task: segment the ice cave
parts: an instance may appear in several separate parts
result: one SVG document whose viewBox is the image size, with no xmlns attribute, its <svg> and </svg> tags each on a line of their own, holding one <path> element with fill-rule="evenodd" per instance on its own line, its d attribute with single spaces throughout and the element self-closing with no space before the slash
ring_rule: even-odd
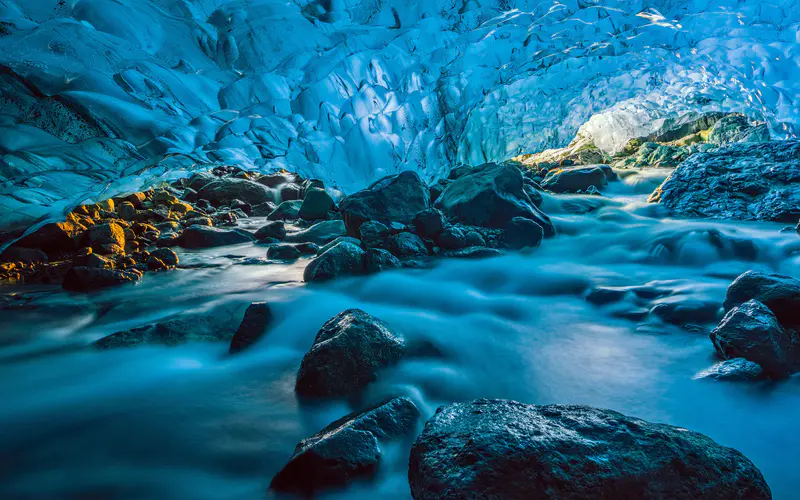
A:
<svg viewBox="0 0 800 500">
<path fill-rule="evenodd" d="M 799 498 L 797 418 L 800 406 L 800 2 L 784 0 L 0 0 L 0 398 L 0 499 L 368 499 L 789 499 Z"/>
</svg>

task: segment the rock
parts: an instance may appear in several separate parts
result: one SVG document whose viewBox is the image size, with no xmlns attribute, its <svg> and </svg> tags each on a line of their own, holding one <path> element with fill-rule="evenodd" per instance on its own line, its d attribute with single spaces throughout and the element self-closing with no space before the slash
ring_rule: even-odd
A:
<svg viewBox="0 0 800 500">
<path fill-rule="evenodd" d="M 303 440 L 298 444 L 292 457 L 284 467 L 272 480 L 269 488 L 282 492 L 304 493 L 308 496 L 323 488 L 344 486 L 352 479 L 373 476 L 383 455 L 380 443 L 410 435 L 415 429 L 421 413 L 410 399 L 399 397 L 387 401 L 361 412 L 353 413 L 334 422 L 313 436 Z"/>
<path fill-rule="evenodd" d="M 755 144 L 735 144 L 706 152 L 695 154 L 681 164 L 650 197 L 648 201 L 662 204 L 680 216 L 719 219 L 750 220 L 764 220 L 780 222 L 795 222 L 800 216 L 800 141 L 792 140 Z"/>
<path fill-rule="evenodd" d="M 781 325 L 791 328 L 800 327 L 800 281 L 791 277 L 776 274 L 753 271 L 747 271 L 741 275 L 728 287 L 724 304 L 724 308 L 726 312 L 752 299 L 759 301 L 770 309 Z"/>
<path fill-rule="evenodd" d="M 304 271 L 304 281 L 308 282 L 315 281 L 324 281 L 342 276 L 362 274 L 363 270 L 363 259 L 364 251 L 358 246 L 352 243 L 346 242 L 342 242 L 327 250 L 317 255 L 309 264 Z"/>
<path fill-rule="evenodd" d="M 266 217 L 276 210 L 277 206 L 272 202 L 269 201 L 253 206 L 250 215 L 253 217 Z"/>
<path fill-rule="evenodd" d="M 720 445 L 704 435 L 669 425 L 652 423 L 612 411 L 584 406 L 562 405 L 533 406 L 512 401 L 483 399 L 467 403 L 456 403 L 439 408 L 411 449 L 409 465 L 409 483 L 414 500 L 481 499 L 600 499 L 629 500 L 652 499 L 771 499 L 771 492 L 759 470 L 740 452 Z"/>
<path fill-rule="evenodd" d="M 760 124 L 752 125 L 745 115 L 736 113 L 728 115 L 717 121 L 709 131 L 707 142 L 713 145 L 722 146 L 734 143 L 755 143 L 768 142 L 770 139 L 769 131 L 765 124 Z"/>
<path fill-rule="evenodd" d="M 442 179 L 430 186 L 429 190 L 430 194 L 431 203 L 434 203 L 439 197 L 444 190 L 450 182 L 450 181 L 446 179 Z"/>
<path fill-rule="evenodd" d="M 697 379 L 701 379 L 705 378 L 715 380 L 738 381 L 754 381 L 762 379 L 764 374 L 762 368 L 756 363 L 747 360 L 743 358 L 734 358 L 717 363 L 707 370 L 699 373 L 693 378 Z"/>
<path fill-rule="evenodd" d="M 249 217 L 253 210 L 253 206 L 250 204 L 241 200 L 232 200 L 230 204 L 230 209 L 237 212 L 237 213 L 241 212 L 239 217 Z"/>
<path fill-rule="evenodd" d="M 515 217 L 504 226 L 502 236 L 503 246 L 510 249 L 516 250 L 528 247 L 535 247 L 539 245 L 544 235 L 543 229 L 536 223 L 532 220 L 520 217 Z"/>
<path fill-rule="evenodd" d="M 298 200 L 292 200 L 290 201 L 285 201 L 281 203 L 268 215 L 268 220 L 294 220 L 299 218 L 299 211 L 302 205 L 302 201 Z"/>
<path fill-rule="evenodd" d="M 211 204 L 208 200 L 202 199 L 198 199 L 195 205 L 197 208 L 209 214 L 213 214 L 216 210 Z M 270 203 L 269 201 L 264 203 Z"/>
<path fill-rule="evenodd" d="M 185 248 L 207 248 L 252 242 L 255 238 L 251 233 L 240 229 L 228 230 L 218 228 L 195 225 L 185 229 L 180 238 L 179 245 Z"/>
<path fill-rule="evenodd" d="M 71 252 L 79 248 L 79 238 L 83 234 L 85 227 L 73 221 L 69 221 L 45 224 L 35 231 L 29 234 L 13 244 L 12 246 L 35 249 L 39 249 L 50 255 L 57 255 L 63 253 Z"/>
<path fill-rule="evenodd" d="M 12 246 L 5 249 L 0 256 L 0 262 L 18 262 L 33 263 L 42 262 L 47 263 L 49 260 L 47 254 L 40 250 L 14 246 Z"/>
<path fill-rule="evenodd" d="M 503 253 L 496 249 L 480 246 L 471 246 L 455 250 L 448 250 L 442 253 L 443 257 L 454 258 L 470 258 L 477 259 L 501 256 Z"/>
<path fill-rule="evenodd" d="M 202 172 L 193 174 L 189 179 L 187 187 L 195 191 L 199 192 L 202 188 L 218 179 L 215 175 L 207 172 Z"/>
<path fill-rule="evenodd" d="M 187 202 L 192 203 L 196 202 L 198 199 L 198 194 L 196 190 L 186 187 L 188 188 L 185 188 L 182 195 L 181 194 L 181 198 Z"/>
<path fill-rule="evenodd" d="M 654 316 L 667 323 L 678 325 L 702 324 L 713 323 L 719 320 L 719 302 L 703 300 L 682 300 L 678 301 L 668 300 L 654 305 L 650 311 L 650 315 Z"/>
<path fill-rule="evenodd" d="M 483 236 L 472 228 L 459 225 L 453 225 L 444 229 L 444 230 L 435 241 L 443 250 L 457 250 L 463 248 L 474 246 L 485 246 L 486 242 Z"/>
<path fill-rule="evenodd" d="M 68 271 L 63 282 L 63 288 L 70 291 L 85 292 L 137 281 L 141 278 L 141 274 L 135 271 L 129 270 L 103 269 L 105 268 L 79 266 L 75 266 Z"/>
<path fill-rule="evenodd" d="M 331 197 L 324 189 L 312 188 L 306 192 L 303 202 L 299 211 L 299 217 L 306 220 L 312 220 L 327 219 L 329 211 L 333 209 L 335 205 L 334 201 Z"/>
<path fill-rule="evenodd" d="M 179 262 L 179 258 L 177 254 L 172 250 L 168 248 L 159 248 L 150 252 L 150 257 L 154 257 L 158 259 L 164 263 L 168 268 L 174 268 L 178 266 Z"/>
<path fill-rule="evenodd" d="M 141 209 L 143 204 L 146 199 L 146 193 L 140 192 L 130 194 L 124 198 L 124 201 L 131 203 L 136 210 Z"/>
<path fill-rule="evenodd" d="M 358 239 L 347 236 L 340 236 L 326 244 L 319 249 L 319 252 L 322 253 L 326 251 L 336 245 L 342 242 L 348 242 L 360 247 L 362 243 Z"/>
<path fill-rule="evenodd" d="M 109 251 L 105 245 L 115 245 L 121 248 L 125 248 L 125 237 L 124 230 L 119 224 L 113 223 L 98 224 L 91 227 L 85 232 L 82 238 L 82 245 L 89 246 L 96 252 L 103 253 L 125 253 L 123 252 L 115 252 Z"/>
<path fill-rule="evenodd" d="M 245 312 L 242 321 L 232 339 L 228 353 L 235 354 L 247 348 L 263 336 L 267 327 L 272 319 L 272 313 L 269 305 L 265 302 L 252 302 Z"/>
<path fill-rule="evenodd" d="M 92 253 L 87 256 L 86 261 L 86 267 L 94 268 L 111 269 L 115 269 L 115 262 L 112 260 L 102 256 L 95 253 Z"/>
<path fill-rule="evenodd" d="M 377 221 L 388 225 L 393 222 L 408 224 L 416 214 L 430 206 L 430 196 L 428 188 L 423 184 L 417 173 L 411 171 L 407 171 L 397 175 L 389 176 L 379 180 L 366 189 L 355 193 L 347 197 L 340 202 L 340 209 L 349 235 L 356 237 L 360 235 L 359 229 L 362 224 L 369 220 Z"/>
<path fill-rule="evenodd" d="M 326 322 L 318 333 L 312 346 L 302 360 L 296 382 L 296 391 L 299 395 L 307 397 L 339 397 L 352 395 L 359 392 L 376 379 L 379 371 L 399 361 L 405 351 L 405 340 L 391 331 L 385 323 L 360 309 L 348 309 Z"/>
<path fill-rule="evenodd" d="M 268 174 L 261 177 L 257 180 L 257 182 L 271 188 L 274 188 L 280 185 L 288 183 L 295 182 L 297 176 L 288 172 L 278 172 L 276 173 Z"/>
<path fill-rule="evenodd" d="M 291 183 L 282 186 L 280 190 L 280 197 L 281 201 L 302 200 L 303 196 L 302 197 L 303 190 L 299 185 Z"/>
<path fill-rule="evenodd" d="M 437 200 L 435 206 L 447 216 L 458 220 L 466 224 L 494 228 L 502 227 L 515 217 L 524 217 L 534 220 L 544 228 L 546 237 L 554 234 L 554 229 L 548 217 L 528 202 L 524 193 L 522 175 L 518 168 L 508 165 L 488 164 L 477 168 L 474 172 L 462 176 L 448 185 Z"/>
<path fill-rule="evenodd" d="M 255 238 L 258 240 L 263 240 L 269 238 L 274 238 L 281 241 L 286 235 L 285 223 L 281 221 L 269 221 L 255 232 Z"/>
<path fill-rule="evenodd" d="M 282 244 L 278 244 L 268 247 L 266 255 L 268 259 L 275 260 L 295 260 L 301 257 L 301 253 L 294 245 Z"/>
<path fill-rule="evenodd" d="M 741 357 L 759 364 L 767 375 L 778 378 L 787 376 L 791 371 L 791 352 L 793 345 L 792 335 L 783 328 L 768 307 L 756 300 L 751 300 L 730 310 L 709 336 L 717 352 L 725 359 Z"/>
<path fill-rule="evenodd" d="M 614 163 L 614 167 L 623 169 L 628 168 L 638 168 L 657 167 L 674 168 L 687 159 L 693 154 L 714 149 L 713 145 L 703 143 L 684 146 L 658 144 L 653 142 L 644 142 L 632 156 L 626 157 L 619 160 Z"/>
<path fill-rule="evenodd" d="M 251 205 L 257 205 L 272 200 L 273 194 L 268 188 L 261 184 L 248 180 L 232 178 L 221 178 L 204 186 L 198 190 L 198 196 L 209 201 L 212 205 L 217 207 L 224 206 L 229 206 L 233 200 L 240 200 Z"/>
<path fill-rule="evenodd" d="M 377 248 L 371 248 L 366 251 L 364 257 L 364 264 L 365 272 L 370 273 L 375 273 L 391 269 L 395 269 L 401 267 L 401 262 L 394 256 L 386 250 Z"/>
<path fill-rule="evenodd" d="M 590 166 L 586 167 L 572 168 L 551 170 L 545 178 L 542 184 L 543 188 L 556 193 L 574 193 L 586 191 L 589 187 L 593 187 L 597 189 L 607 186 L 608 180 L 604 171 L 596 166 Z"/>
<path fill-rule="evenodd" d="M 346 234 L 346 230 L 344 222 L 340 220 L 332 220 L 328 221 L 323 221 L 298 232 L 289 234 L 285 237 L 285 241 L 290 242 L 307 242 L 314 243 L 318 245 L 323 245 L 337 238 Z"/>
<path fill-rule="evenodd" d="M 191 342 L 216 342 L 223 341 L 230 342 L 235 332 L 235 327 L 238 323 L 238 310 L 232 311 L 218 309 L 211 313 L 182 315 L 156 323 L 114 333 L 95 342 L 94 346 L 100 349 L 122 348 L 156 344 L 175 346 Z"/>
<path fill-rule="evenodd" d="M 447 222 L 442 212 L 435 208 L 430 208 L 417 213 L 412 221 L 412 225 L 415 229 L 416 233 L 425 238 L 434 239 L 443 231 Z"/>
<path fill-rule="evenodd" d="M 629 292 L 625 289 L 605 287 L 596 287 L 589 292 L 586 297 L 586 301 L 592 304 L 600 306 L 622 301 Z"/>
<path fill-rule="evenodd" d="M 544 200 L 543 196 L 540 190 L 526 183 L 523 187 L 523 190 L 532 204 L 536 207 L 540 207 Z"/>
<path fill-rule="evenodd" d="M 400 259 L 411 259 L 419 257 L 426 257 L 429 253 L 424 241 L 416 234 L 406 232 L 402 232 L 389 237 L 387 244 L 387 250 Z"/>
<path fill-rule="evenodd" d="M 367 221 L 359 227 L 360 240 L 366 247 L 375 248 L 384 248 L 386 241 L 391 233 L 390 229 L 382 223 L 375 221 Z"/>
<path fill-rule="evenodd" d="M 320 247 L 313 243 L 299 243 L 294 246 L 304 255 L 311 255 L 319 253 Z"/>
<path fill-rule="evenodd" d="M 156 246 L 159 248 L 163 248 L 172 246 L 176 246 L 180 244 L 181 240 L 182 233 L 178 233 L 170 231 L 160 233 L 156 241 Z"/>
<path fill-rule="evenodd" d="M 126 221 L 136 221 L 138 213 L 136 209 L 133 204 L 127 201 L 123 201 L 118 208 L 118 213 L 120 218 Z"/>
</svg>

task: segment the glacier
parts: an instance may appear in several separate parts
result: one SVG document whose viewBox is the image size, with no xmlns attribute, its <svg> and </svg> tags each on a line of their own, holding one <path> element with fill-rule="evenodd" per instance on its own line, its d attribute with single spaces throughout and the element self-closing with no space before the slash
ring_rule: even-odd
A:
<svg viewBox="0 0 800 500">
<path fill-rule="evenodd" d="M 566 145 L 578 131 L 606 152 L 618 151 L 628 139 L 652 132 L 666 119 L 693 111 L 743 112 L 768 124 L 774 138 L 795 138 L 800 130 L 800 4 L 793 0 L 602 0 L 362 0 L 0 0 L 0 225 L 5 231 L 60 217 L 75 206 L 168 181 L 221 162 L 264 171 L 284 169 L 325 180 L 336 192 L 349 193 L 387 174 L 413 169 L 430 182 L 461 163 L 477 164 Z"/>
</svg>

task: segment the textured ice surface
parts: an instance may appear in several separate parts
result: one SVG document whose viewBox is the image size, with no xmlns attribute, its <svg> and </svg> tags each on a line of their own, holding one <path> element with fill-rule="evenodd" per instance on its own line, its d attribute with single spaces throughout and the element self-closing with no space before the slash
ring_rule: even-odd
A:
<svg viewBox="0 0 800 500">
<path fill-rule="evenodd" d="M 43 217 L 57 216 L 73 205 L 180 176 L 218 160 L 255 169 L 285 168 L 323 179 L 348 193 L 386 174 L 413 168 L 428 180 L 443 174 L 452 164 L 498 160 L 568 143 L 579 128 L 607 152 L 619 148 L 629 138 L 653 131 L 661 119 L 691 110 L 743 111 L 768 122 L 774 137 L 795 136 L 800 129 L 800 4 L 795 0 L 561 0 L 317 0 L 0 0 L 0 227 L 21 226 Z"/>
</svg>

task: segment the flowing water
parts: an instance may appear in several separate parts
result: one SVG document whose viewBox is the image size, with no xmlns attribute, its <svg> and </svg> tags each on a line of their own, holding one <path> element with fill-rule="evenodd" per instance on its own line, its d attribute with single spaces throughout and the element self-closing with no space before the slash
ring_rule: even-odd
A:
<svg viewBox="0 0 800 500">
<path fill-rule="evenodd" d="M 800 441 L 796 428 L 800 404 L 797 378 L 781 382 L 734 383 L 695 377 L 716 362 L 707 333 L 717 320 L 727 285 L 741 272 L 755 268 L 800 276 L 800 238 L 775 224 L 670 219 L 659 206 L 644 201 L 669 171 L 652 170 L 612 185 L 604 197 L 564 196 L 546 198 L 543 207 L 553 218 L 560 235 L 531 251 L 480 261 L 446 260 L 426 270 L 401 270 L 309 287 L 301 282 L 305 259 L 291 265 L 242 265 L 243 257 L 263 257 L 264 247 L 250 245 L 181 253 L 181 261 L 191 268 L 146 276 L 137 284 L 82 296 L 50 288 L 7 288 L 0 317 L 0 402 L 0 498 L 263 499 L 271 477 L 288 459 L 296 443 L 357 406 L 395 395 L 409 395 L 428 417 L 442 403 L 480 397 L 509 398 L 529 403 L 577 403 L 610 408 L 646 419 L 687 427 L 743 452 L 760 468 L 778 499 L 794 498 L 800 486 L 795 457 Z M 442 357 L 409 359 L 384 372 L 359 401 L 299 402 L 293 391 L 296 369 L 320 326 L 333 315 L 357 306 L 389 322 L 410 341 L 429 340 L 441 351 Z M 153 346 L 101 351 L 85 347 L 102 336 L 182 312 L 228 314 L 237 323 L 246 305 L 255 300 L 269 301 L 277 318 L 264 339 L 239 356 L 227 357 L 224 343 L 195 343 L 175 347 Z M 408 442 L 388 448 L 377 479 L 325 495 L 334 498 L 409 498 L 406 474 Z M 584 298 L 593 286 L 629 287 L 629 293 L 618 303 L 595 307 Z M 658 304 L 678 318 L 672 322 L 693 324 L 682 328 L 647 312 Z"/>
</svg>

